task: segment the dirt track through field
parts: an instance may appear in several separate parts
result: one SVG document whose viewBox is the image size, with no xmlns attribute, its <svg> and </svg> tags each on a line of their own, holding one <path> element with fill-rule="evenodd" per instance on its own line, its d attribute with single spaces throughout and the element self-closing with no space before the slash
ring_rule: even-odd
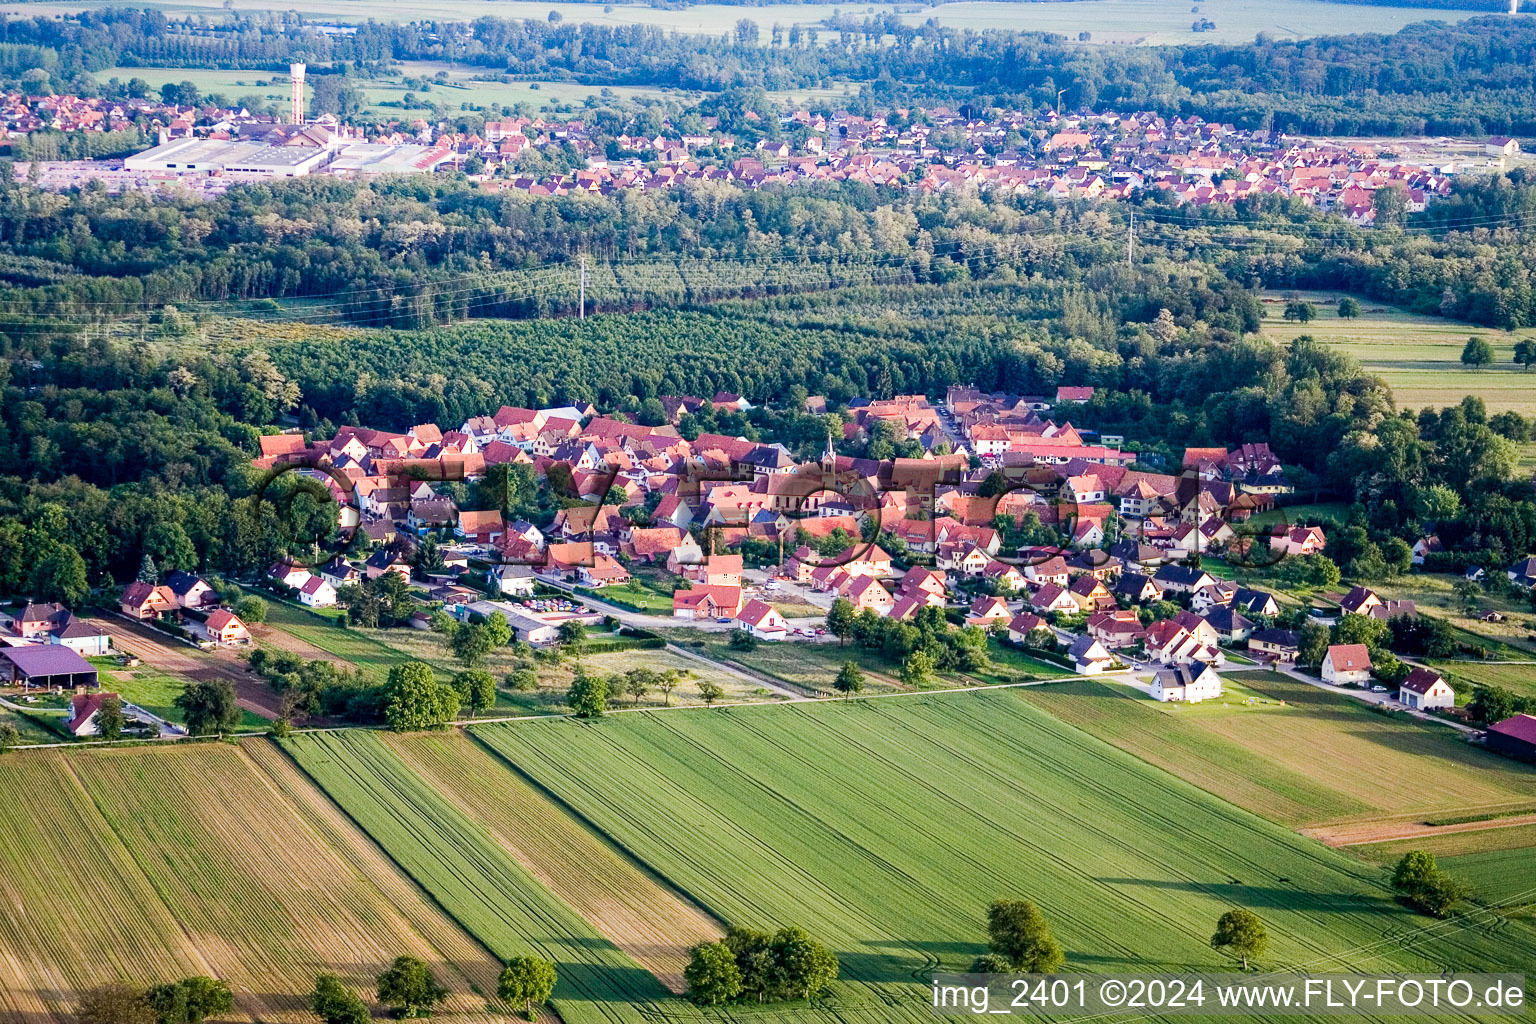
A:
<svg viewBox="0 0 1536 1024">
<path fill-rule="evenodd" d="M 114 617 L 102 617 L 87 620 L 101 628 L 111 636 L 115 648 L 135 654 L 152 667 L 180 677 L 201 681 L 224 679 L 233 683 L 241 706 L 265 718 L 274 719 L 280 716 L 280 698 L 256 676 L 252 674 L 234 651 L 203 652 L 187 646 L 153 628 Z"/>
<path fill-rule="evenodd" d="M 1400 840 L 1424 838 L 1455 833 L 1481 831 L 1524 825 L 1536 824 L 1536 813 L 1439 826 L 1416 822 L 1366 822 L 1302 829 L 1301 833 L 1334 847 L 1361 845 Z"/>
</svg>

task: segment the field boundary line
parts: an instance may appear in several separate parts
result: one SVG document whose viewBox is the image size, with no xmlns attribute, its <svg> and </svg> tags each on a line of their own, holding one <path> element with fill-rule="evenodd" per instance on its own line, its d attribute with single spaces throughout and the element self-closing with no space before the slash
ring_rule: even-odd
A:
<svg viewBox="0 0 1536 1024">
<path fill-rule="evenodd" d="M 637 855 L 634 851 L 523 769 L 504 754 L 466 728 L 464 732 L 471 741 L 498 763 L 524 780 L 552 804 L 579 824 L 643 874 L 675 893 L 686 902 L 694 906 L 724 929 L 731 925 L 716 911 L 692 892 Z M 765 702 L 777 705 L 784 702 Z"/>
<path fill-rule="evenodd" d="M 257 737 L 257 741 L 270 743 L 321 796 L 335 807 L 341 816 L 359 830 L 366 841 L 378 849 L 382 857 L 421 894 L 422 898 L 440 910 L 474 945 L 478 947 L 494 962 L 504 963 L 501 957 L 473 930 L 456 914 L 423 885 L 421 881 L 401 864 L 370 830 L 340 803 L 304 766 L 284 745 L 268 735 Z M 562 1020 L 551 1005 L 545 1007 L 558 1021 Z M 341 731 L 332 729 L 315 731 Z"/>
</svg>

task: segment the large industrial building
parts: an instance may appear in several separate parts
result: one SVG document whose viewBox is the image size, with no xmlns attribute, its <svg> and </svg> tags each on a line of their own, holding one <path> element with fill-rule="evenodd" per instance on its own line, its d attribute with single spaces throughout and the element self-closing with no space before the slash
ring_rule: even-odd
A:
<svg viewBox="0 0 1536 1024">
<path fill-rule="evenodd" d="M 167 142 L 125 159 L 124 169 L 155 174 L 208 174 L 243 173 L 272 177 L 296 177 L 306 175 L 327 164 L 335 153 L 328 147 L 270 145 L 264 142 L 242 142 L 184 138 Z"/>
<path fill-rule="evenodd" d="M 314 140 L 316 128 L 305 129 L 304 142 L 293 141 L 297 136 L 267 141 L 226 141 L 188 138 L 169 141 L 124 160 L 124 170 L 159 176 L 194 176 L 221 175 L 233 177 L 288 178 L 321 172 L 351 176 L 377 174 L 428 173 L 455 157 L 449 148 L 420 145 L 385 145 L 356 142 L 334 134 L 318 142 Z"/>
</svg>

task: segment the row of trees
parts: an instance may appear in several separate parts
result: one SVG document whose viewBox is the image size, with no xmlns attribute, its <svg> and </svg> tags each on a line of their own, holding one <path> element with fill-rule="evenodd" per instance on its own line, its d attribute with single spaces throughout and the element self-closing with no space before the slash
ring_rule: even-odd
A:
<svg viewBox="0 0 1536 1024">
<path fill-rule="evenodd" d="M 200 976 L 143 988 L 123 983 L 107 984 L 85 993 L 76 1010 L 77 1024 L 196 1024 L 234 1009 L 233 994 L 228 985 L 216 979 Z M 397 1018 L 427 1018 L 450 995 L 426 963 L 413 956 L 399 956 L 378 976 L 376 990 L 379 1001 L 389 1007 Z M 517 956 L 508 961 L 499 976 L 497 996 L 504 1001 L 522 1008 L 528 1020 L 536 1019 L 535 1008 L 547 1002 L 558 980 L 554 964 L 533 956 Z M 308 1006 L 324 1024 L 368 1024 L 373 1018 L 367 1003 L 335 973 L 319 974 Z"/>
</svg>

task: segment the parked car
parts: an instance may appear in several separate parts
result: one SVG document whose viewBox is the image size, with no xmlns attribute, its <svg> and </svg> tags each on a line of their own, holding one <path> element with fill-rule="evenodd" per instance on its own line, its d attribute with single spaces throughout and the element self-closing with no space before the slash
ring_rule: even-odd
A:
<svg viewBox="0 0 1536 1024">
<path fill-rule="evenodd" d="M 763 584 L 763 590 L 774 591 L 781 589 L 780 585 L 777 581 L 769 580 Z"/>
<path fill-rule="evenodd" d="M 1380 685 L 1373 685 L 1371 688 L 1371 692 L 1378 693 L 1384 693 L 1389 692 L 1388 687 Z"/>
<path fill-rule="evenodd" d="M 733 620 L 729 617 L 718 617 L 715 621 L 721 624 L 728 624 Z"/>
</svg>

